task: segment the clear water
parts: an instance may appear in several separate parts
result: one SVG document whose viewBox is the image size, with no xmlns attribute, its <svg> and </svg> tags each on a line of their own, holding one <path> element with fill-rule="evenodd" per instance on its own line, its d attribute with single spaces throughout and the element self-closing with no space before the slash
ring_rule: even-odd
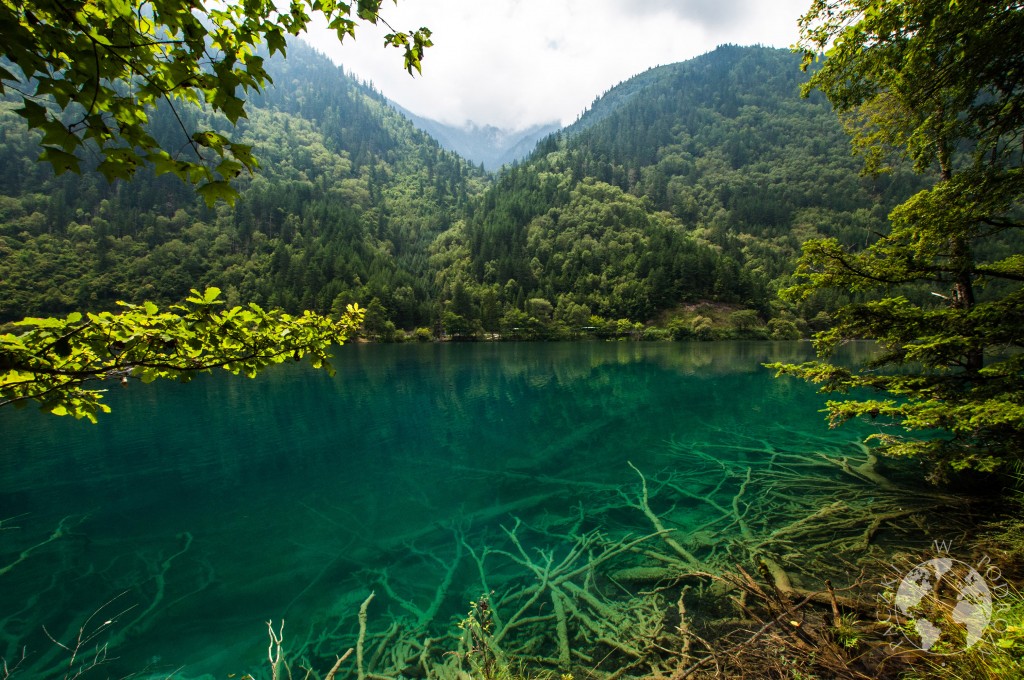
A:
<svg viewBox="0 0 1024 680">
<path fill-rule="evenodd" d="M 112 676 L 142 669 L 186 678 L 258 671 L 267 654 L 266 621 L 286 619 L 286 645 L 293 649 L 342 621 L 351 630 L 360 602 L 376 589 L 370 625 L 385 628 L 388 618 L 428 608 L 455 552 L 453 535 L 479 546 L 502 541 L 515 516 L 534 526 L 553 526 L 581 513 L 609 535 L 650 532 L 641 513 L 614 507 L 617 489 L 636 489 L 639 479 L 630 464 L 654 478 L 668 470 L 698 486 L 709 455 L 755 461 L 769 450 L 812 456 L 823 451 L 852 451 L 863 430 L 828 431 L 815 389 L 791 379 L 775 380 L 761 362 L 810 358 L 810 346 L 800 343 L 615 343 L 346 346 L 336 351 L 336 379 L 297 365 L 282 366 L 253 380 L 211 375 L 187 385 L 159 384 L 110 389 L 111 412 L 95 426 L 27 411 L 0 411 L 0 569 L 13 564 L 0 578 L 0 654 L 11 661 L 27 646 L 27 667 L 47 668 L 64 658 L 43 631 L 62 642 L 111 619 L 98 638 L 117 644 L 104 673 Z M 432 625 L 443 627 L 458 619 L 482 589 L 476 569 L 467 563 L 454 572 Z M 705 525 L 700 504 L 680 502 L 662 505 L 680 532 Z M 499 589 L 505 575 L 499 567 L 488 586 Z M 63 520 L 65 532 L 41 546 L 46 541 Z M 734 485 L 720 490 L 726 500 L 736 493 Z M 699 449 L 705 463 L 686 457 Z M 392 598 L 381 583 L 385 568 Z M 90 622 L 85 618 L 112 599 Z"/>
</svg>

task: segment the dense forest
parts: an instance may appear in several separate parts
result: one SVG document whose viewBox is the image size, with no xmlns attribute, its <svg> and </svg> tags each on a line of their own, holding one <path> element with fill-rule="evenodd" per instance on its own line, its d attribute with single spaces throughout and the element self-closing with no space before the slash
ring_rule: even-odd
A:
<svg viewBox="0 0 1024 680">
<path fill-rule="evenodd" d="M 36 163 L 38 144 L 8 101 L 0 109 L 0 187 L 0 320 L 113 307 L 115 300 L 167 302 L 184 298 L 190 288 L 220 287 L 230 303 L 250 301 L 291 310 L 338 311 L 351 301 L 367 307 L 366 334 L 391 339 L 399 330 L 463 337 L 490 334 L 549 337 L 585 332 L 631 333 L 657 337 L 711 337 L 722 334 L 789 337 L 807 332 L 829 301 L 820 298 L 798 309 L 775 300 L 805 239 L 823 234 L 856 245 L 883 229 L 888 209 L 909 195 L 918 180 L 902 171 L 875 180 L 860 177 L 840 123 L 822 98 L 800 99 L 799 58 L 785 50 L 726 46 L 688 62 L 655 68 L 608 91 L 572 126 L 542 141 L 529 159 L 492 175 L 445 150 L 415 127 L 380 95 L 299 42 L 287 58 L 268 62 L 275 85 L 249 102 L 249 117 L 239 122 L 242 140 L 253 145 L 262 168 L 239 179 L 237 205 L 209 207 L 179 181 L 142 172 L 130 183 L 108 183 L 97 173 L 54 175 L 48 165 Z M 155 113 L 152 128 L 169 149 L 180 132 L 171 111 Z M 196 123 L 229 126 L 197 108 L 179 112 L 189 127 Z"/>
<path fill-rule="evenodd" d="M 47 165 L 35 162 L 39 146 L 9 102 L 0 111 L 0 184 L 5 194 L 0 201 L 0 318 L 112 307 L 115 300 L 168 302 L 183 299 L 191 287 L 220 286 L 230 302 L 249 301 L 291 309 L 329 310 L 339 293 L 369 303 L 374 297 L 385 301 L 396 323 L 408 327 L 429 318 L 431 290 L 426 248 L 483 185 L 483 173 L 436 144 L 397 114 L 375 90 L 354 80 L 300 42 L 291 46 L 288 59 L 273 60 L 274 86 L 250 102 L 250 116 L 238 125 L 241 138 L 252 145 L 262 167 L 257 174 L 240 178 L 237 205 L 208 208 L 191 188 L 168 176 L 157 178 L 142 171 L 129 183 L 108 183 L 97 173 L 54 175 Z M 181 136 L 172 113 L 164 108 L 153 116 L 158 138 L 173 140 Z M 180 111 L 190 129 L 203 111 Z M 227 129 L 227 120 L 202 121 Z"/>
<path fill-rule="evenodd" d="M 860 177 L 841 126 L 823 98 L 800 99 L 798 58 L 782 50 L 727 46 L 688 62 L 653 69 L 607 92 L 575 125 L 541 143 L 529 161 L 502 173 L 449 242 L 464 244 L 467 252 L 444 266 L 442 298 L 455 301 L 459 283 L 479 302 L 484 330 L 493 330 L 492 299 L 522 326 L 525 316 L 539 320 L 552 309 L 555 320 L 574 327 L 588 316 L 645 322 L 656 320 L 674 336 L 704 334 L 714 310 L 731 305 L 746 312 L 733 317 L 733 330 L 752 330 L 775 318 L 774 333 L 791 334 L 821 311 L 820 307 L 783 309 L 774 299 L 805 239 L 820 235 L 834 236 L 852 246 L 883 229 L 888 208 L 907 196 L 918 180 L 905 171 L 875 180 Z"/>
</svg>

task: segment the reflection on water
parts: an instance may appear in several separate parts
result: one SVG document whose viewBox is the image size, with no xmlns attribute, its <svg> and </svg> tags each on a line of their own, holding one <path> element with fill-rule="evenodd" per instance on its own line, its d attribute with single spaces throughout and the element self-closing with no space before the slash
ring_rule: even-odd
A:
<svg viewBox="0 0 1024 680">
<path fill-rule="evenodd" d="M 295 626 L 351 615 L 387 566 L 399 574 L 411 547 L 452 531 L 496 532 L 513 514 L 562 512 L 593 501 L 594 491 L 636 481 L 629 464 L 651 471 L 678 465 L 680 446 L 738 436 L 785 445 L 794 430 L 841 445 L 859 436 L 855 431 L 827 432 L 815 390 L 793 380 L 774 380 L 762 362 L 807 360 L 812 352 L 806 343 L 596 343 L 346 346 L 336 351 L 336 379 L 300 366 L 281 366 L 253 380 L 211 375 L 190 383 L 114 388 L 107 397 L 114 411 L 95 426 L 24 411 L 0 411 L 0 518 L 0 565 L 0 606 L 0 654 L 12 660 L 26 643 L 38 662 L 54 649 L 41 633 L 43 624 L 56 637 L 74 633 L 84 617 L 120 592 L 115 608 L 136 607 L 118 619 L 118 657 L 111 672 L 185 667 L 188 674 L 242 672 L 265 657 L 264 621 L 286 618 Z M 453 588 L 448 617 L 463 612 L 476 587 Z M 67 530 L 50 542 L 44 543 L 63 519 Z"/>
</svg>

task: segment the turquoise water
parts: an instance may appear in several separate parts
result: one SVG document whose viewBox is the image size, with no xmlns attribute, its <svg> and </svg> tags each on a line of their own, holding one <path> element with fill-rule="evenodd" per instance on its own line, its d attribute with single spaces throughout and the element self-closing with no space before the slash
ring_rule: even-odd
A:
<svg viewBox="0 0 1024 680">
<path fill-rule="evenodd" d="M 27 411 L 0 411 L 0 571 L 0 619 L 0 654 L 11 661 L 27 648 L 27 668 L 49 669 L 65 658 L 48 636 L 67 643 L 83 627 L 114 648 L 104 674 L 144 670 L 181 677 L 257 673 L 267 654 L 267 621 L 286 619 L 285 652 L 330 660 L 352 642 L 358 605 L 374 590 L 369 627 L 380 633 L 397 617 L 420 619 L 437 634 L 453 625 L 486 587 L 500 591 L 516 565 L 495 563 L 485 585 L 465 546 L 506 545 L 517 517 L 523 522 L 522 541 L 530 555 L 575 528 L 622 537 L 652 532 L 642 512 L 619 500 L 635 498 L 641 470 L 652 482 L 652 502 L 678 533 L 730 531 L 690 497 L 673 500 L 653 486 L 658 479 L 729 500 L 744 491 L 731 470 L 716 482 L 714 459 L 729 470 L 758 469 L 767 451 L 797 456 L 856 451 L 857 429 L 829 432 L 820 412 L 824 399 L 801 382 L 774 379 L 762 361 L 809 359 L 810 347 L 802 343 L 620 343 L 364 345 L 339 348 L 334 379 L 299 365 L 282 366 L 253 380 L 214 375 L 190 383 L 113 388 L 106 397 L 114 410 L 95 426 Z M 778 518 L 755 518 L 753 503 L 748 525 L 767 531 Z M 853 482 L 837 471 L 835 484 Z"/>
</svg>

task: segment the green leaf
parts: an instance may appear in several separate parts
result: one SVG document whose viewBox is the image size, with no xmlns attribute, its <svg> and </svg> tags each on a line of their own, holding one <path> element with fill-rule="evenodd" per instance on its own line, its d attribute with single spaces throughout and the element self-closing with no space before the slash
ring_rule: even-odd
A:
<svg viewBox="0 0 1024 680">
<path fill-rule="evenodd" d="M 215 98 L 215 107 L 221 111 L 228 119 L 232 124 L 236 124 L 239 119 L 247 117 L 244 106 L 246 101 L 234 96 L 227 96 Z M 233 92 L 234 85 L 230 86 Z"/>
<path fill-rule="evenodd" d="M 174 160 L 169 154 L 163 151 L 159 151 L 148 154 L 146 158 L 149 162 L 153 164 L 155 174 L 158 176 L 169 173 L 173 173 L 178 174 L 179 168 L 179 162 Z"/>
<path fill-rule="evenodd" d="M 223 177 L 229 179 L 237 177 L 243 168 L 242 163 L 230 158 L 225 158 L 216 166 L 215 171 Z"/>
<path fill-rule="evenodd" d="M 238 196 L 237 191 L 227 181 L 221 180 L 209 182 L 198 187 L 197 191 L 204 199 L 208 207 L 214 207 L 218 200 L 223 200 L 229 205 L 233 205 Z"/>
<path fill-rule="evenodd" d="M 140 370 L 138 368 L 132 372 L 133 376 L 138 377 L 142 383 L 149 384 L 155 381 L 159 376 L 159 370 L 157 369 L 147 367 Z"/>
<path fill-rule="evenodd" d="M 250 171 L 256 170 L 259 166 L 257 159 L 253 156 L 251 145 L 236 143 L 229 143 L 228 147 L 233 157 Z"/>
<path fill-rule="evenodd" d="M 52 120 L 47 120 L 39 129 L 44 133 L 41 142 L 43 146 L 58 146 L 64 151 L 69 153 L 73 152 L 75 148 L 81 145 L 81 140 L 76 136 L 72 134 L 58 121 Z"/>
<path fill-rule="evenodd" d="M 39 160 L 48 162 L 51 164 L 56 175 L 60 175 L 68 171 L 76 173 L 80 173 L 79 159 L 74 155 L 54 147 L 46 146 L 42 154 L 40 155 Z"/>
<path fill-rule="evenodd" d="M 267 43 L 270 55 L 272 56 L 279 52 L 284 54 L 286 50 L 287 44 L 283 31 L 275 28 L 270 30 L 264 35 Z"/>
<path fill-rule="evenodd" d="M 221 157 L 234 155 L 219 168 L 225 179 L 239 173 L 238 163 L 252 172 L 259 166 L 247 145 L 231 148 L 231 141 L 221 133 L 184 131 L 184 138 L 168 137 L 157 141 L 147 128 L 150 122 L 147 112 L 165 98 L 180 115 L 180 107 L 206 103 L 233 123 L 247 117 L 247 101 L 238 94 L 261 89 L 271 80 L 255 47 L 266 42 L 271 55 L 287 52 L 286 33 L 298 34 L 308 28 L 311 12 L 320 11 L 340 39 L 354 33 L 357 22 L 377 23 L 381 0 L 358 0 L 358 4 L 327 0 L 296 0 L 277 7 L 267 0 L 228 4 L 178 3 L 159 0 L 150 5 L 133 0 L 102 0 L 67 4 L 49 2 L 7 3 L 4 53 L 17 68 L 0 66 L 0 91 L 21 106 L 15 110 L 30 128 L 43 131 L 44 160 L 51 163 L 56 174 L 81 170 L 74 154 L 83 145 L 98 162 L 89 164 L 110 180 L 131 178 L 140 165 L 153 164 L 157 175 L 172 174 L 191 184 L 211 207 L 220 199 L 233 204 L 236 191 L 215 183 L 204 150 L 211 150 Z M 406 68 L 418 68 L 426 32 L 419 31 L 407 51 Z M 174 161 L 161 144 L 175 154 L 190 144 L 202 157 L 192 161 Z M 178 116 L 179 124 L 196 119 L 190 113 Z M 23 83 L 12 92 L 10 83 Z"/>
<path fill-rule="evenodd" d="M 222 149 L 227 140 L 224 136 L 212 131 L 193 132 L 192 138 L 195 143 L 201 146 L 217 150 Z"/>
<path fill-rule="evenodd" d="M 112 182 L 116 179 L 128 180 L 133 177 L 138 166 L 138 162 L 137 157 L 133 151 L 129 149 L 115 149 L 107 151 L 107 157 L 99 164 L 97 168 L 104 176 L 108 182 Z"/>
<path fill-rule="evenodd" d="M 43 106 L 26 98 L 23 102 L 23 108 L 15 110 L 16 113 L 26 119 L 30 127 L 37 128 L 42 127 L 47 121 L 47 109 Z"/>
<path fill-rule="evenodd" d="M 65 325 L 65 321 L 60 319 L 44 317 L 42 318 L 28 317 L 22 320 L 14 322 L 14 325 L 23 326 L 34 326 L 41 329 L 48 328 L 63 328 Z"/>
</svg>

